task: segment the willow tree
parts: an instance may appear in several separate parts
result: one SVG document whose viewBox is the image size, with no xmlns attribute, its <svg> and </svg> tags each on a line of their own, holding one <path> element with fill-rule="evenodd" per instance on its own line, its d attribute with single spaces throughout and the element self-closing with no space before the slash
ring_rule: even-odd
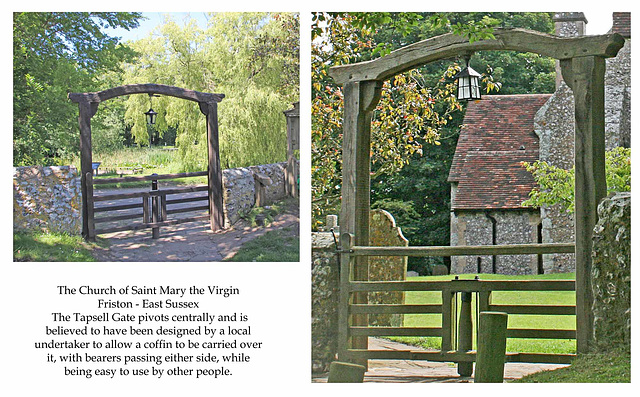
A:
<svg viewBox="0 0 640 397">
<path fill-rule="evenodd" d="M 297 14 L 243 13 L 209 13 L 207 28 L 200 28 L 192 18 L 179 23 L 167 16 L 164 23 L 145 38 L 131 44 L 141 55 L 137 62 L 125 67 L 124 84 L 143 83 L 165 84 L 204 92 L 223 93 L 226 97 L 219 107 L 220 151 L 222 167 L 228 168 L 276 162 L 286 160 L 286 121 L 282 112 L 290 108 L 292 103 L 298 100 L 299 23 Z M 197 107 L 191 103 L 167 97 L 151 98 L 143 96 L 130 96 L 126 105 L 125 121 L 130 126 L 135 141 L 143 146 L 149 143 L 149 135 L 143 112 L 151 107 L 160 114 L 155 128 L 161 135 L 171 126 L 177 129 L 176 145 L 185 171 L 202 169 L 206 164 L 207 150 L 204 132 L 205 119 Z"/>
</svg>

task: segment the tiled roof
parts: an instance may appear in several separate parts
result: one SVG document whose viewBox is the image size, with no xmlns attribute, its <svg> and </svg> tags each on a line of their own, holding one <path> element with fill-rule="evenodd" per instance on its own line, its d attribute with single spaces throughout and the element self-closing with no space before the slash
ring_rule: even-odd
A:
<svg viewBox="0 0 640 397">
<path fill-rule="evenodd" d="M 523 161 L 533 162 L 538 158 L 538 138 L 534 131 L 533 120 L 536 112 L 549 99 L 550 94 L 512 95 L 486 96 L 481 100 L 469 102 L 449 175 L 449 182 L 458 182 L 458 191 L 452 202 L 452 209 L 504 209 L 521 208 L 521 202 L 526 200 L 535 183 L 530 174 L 519 164 Z"/>
<path fill-rule="evenodd" d="M 624 37 L 631 38 L 631 12 L 613 12 L 613 25 L 611 31 L 613 33 L 618 33 Z"/>
</svg>

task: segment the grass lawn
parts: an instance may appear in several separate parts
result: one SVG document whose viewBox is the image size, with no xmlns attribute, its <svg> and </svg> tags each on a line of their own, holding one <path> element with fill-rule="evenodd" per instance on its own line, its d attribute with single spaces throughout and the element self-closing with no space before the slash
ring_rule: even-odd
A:
<svg viewBox="0 0 640 397">
<path fill-rule="evenodd" d="M 631 359 L 630 352 L 622 350 L 613 350 L 606 353 L 595 353 L 578 356 L 570 366 L 550 371 L 544 371 L 527 376 L 515 381 L 517 383 L 627 383 L 631 382 Z"/>
<path fill-rule="evenodd" d="M 492 304 L 541 304 L 575 305 L 575 293 L 570 291 L 497 291 L 492 294 Z M 576 344 L 574 340 L 520 339 L 508 338 L 507 343 L 507 352 L 562 353 L 576 353 Z M 560 315 L 552 316 L 530 315 L 509 315 L 508 328 L 570 329 L 575 329 L 575 316 Z M 561 279 L 570 280 L 575 279 L 575 273 L 527 276 L 512 276 L 485 274 L 480 274 L 480 280 L 554 280 Z M 441 327 L 441 314 L 409 314 L 404 317 L 404 327 Z M 406 304 L 442 304 L 440 292 L 411 292 L 406 292 L 405 299 Z M 428 348 L 441 349 L 441 337 L 393 337 L 392 340 Z M 454 275 L 441 276 L 411 277 L 408 280 L 433 281 L 453 280 Z M 473 279 L 476 275 L 460 275 L 460 279 Z M 473 298 L 472 307 L 475 307 L 475 294 L 472 294 Z M 472 310 L 474 323 L 476 323 L 475 310 Z"/>
<path fill-rule="evenodd" d="M 96 261 L 91 254 L 91 244 L 85 242 L 81 236 L 73 236 L 61 233 L 14 233 L 13 244 L 14 261 L 35 261 L 39 262 L 50 261 L 75 262 L 85 262 Z"/>
<path fill-rule="evenodd" d="M 299 261 L 299 237 L 294 229 L 295 225 L 282 229 L 270 231 L 244 244 L 232 259 L 228 259 L 228 261 L 241 262 L 295 262 Z"/>
</svg>

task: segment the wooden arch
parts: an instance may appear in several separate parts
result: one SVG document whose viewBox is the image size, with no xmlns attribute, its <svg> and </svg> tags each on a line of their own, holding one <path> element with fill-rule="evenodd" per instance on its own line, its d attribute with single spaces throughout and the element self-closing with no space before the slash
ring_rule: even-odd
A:
<svg viewBox="0 0 640 397">
<path fill-rule="evenodd" d="M 208 151 L 208 185 L 210 224 L 212 230 L 218 230 L 224 227 L 224 219 L 222 189 L 222 171 L 220 165 L 218 127 L 217 104 L 224 98 L 224 94 L 205 93 L 171 86 L 156 84 L 132 84 L 113 88 L 98 92 L 78 93 L 68 93 L 68 99 L 78 104 L 79 110 L 81 164 L 82 195 L 83 211 L 83 228 L 82 233 L 85 238 L 89 238 L 88 205 L 87 176 L 92 174 L 91 119 L 95 114 L 101 102 L 120 96 L 135 94 L 155 94 L 175 97 L 196 102 L 199 104 L 200 111 L 206 116 Z"/>
<path fill-rule="evenodd" d="M 575 100 L 575 171 L 576 293 L 577 352 L 586 352 L 593 335 L 593 320 L 591 311 L 592 297 L 590 278 L 591 267 L 592 231 L 597 220 L 597 205 L 606 195 L 606 185 L 604 161 L 604 84 L 605 58 L 614 57 L 624 44 L 624 38 L 617 34 L 566 38 L 520 29 L 496 29 L 493 39 L 470 42 L 459 35 L 447 34 L 420 41 L 392 52 L 388 55 L 371 61 L 333 67 L 328 71 L 335 81 L 343 85 L 344 100 L 341 233 L 353 234 L 353 245 L 369 246 L 370 172 L 370 140 L 372 112 L 380 98 L 382 83 L 395 75 L 434 61 L 482 50 L 509 50 L 534 53 L 559 59 L 564 80 L 573 91 Z M 366 258 L 359 257 L 353 271 L 354 280 L 366 280 L 367 274 Z"/>
</svg>

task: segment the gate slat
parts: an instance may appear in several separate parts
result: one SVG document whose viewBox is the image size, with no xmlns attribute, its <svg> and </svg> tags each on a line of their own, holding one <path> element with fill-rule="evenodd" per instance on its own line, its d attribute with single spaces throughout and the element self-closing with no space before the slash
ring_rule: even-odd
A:
<svg viewBox="0 0 640 397">
<path fill-rule="evenodd" d="M 508 314 L 525 314 L 548 315 L 575 315 L 575 305 L 489 305 L 489 311 L 494 311 L 505 312 Z"/>
<path fill-rule="evenodd" d="M 378 327 L 355 326 L 349 327 L 350 335 L 353 336 L 413 336 L 436 337 L 441 337 L 442 332 L 442 328 L 437 327 Z"/>
<path fill-rule="evenodd" d="M 546 329 L 507 329 L 507 338 L 541 339 L 576 339 L 576 330 Z"/>
<path fill-rule="evenodd" d="M 144 223 L 140 224 L 117 227 L 111 228 L 106 229 L 96 230 L 96 234 L 103 234 L 122 231 L 134 230 L 138 230 L 156 227 L 168 226 L 197 221 L 204 221 L 209 220 L 209 215 L 199 216 L 165 221 L 154 223 Z"/>
<path fill-rule="evenodd" d="M 138 220 L 144 216 L 144 213 L 140 212 L 138 213 L 113 216 L 104 217 L 96 218 L 94 219 L 94 223 L 101 223 L 118 221 L 125 220 Z"/>
<path fill-rule="evenodd" d="M 436 304 L 419 305 L 393 304 L 377 304 L 373 305 L 359 304 L 350 304 L 350 313 L 367 314 L 442 314 L 442 305 Z"/>
</svg>

